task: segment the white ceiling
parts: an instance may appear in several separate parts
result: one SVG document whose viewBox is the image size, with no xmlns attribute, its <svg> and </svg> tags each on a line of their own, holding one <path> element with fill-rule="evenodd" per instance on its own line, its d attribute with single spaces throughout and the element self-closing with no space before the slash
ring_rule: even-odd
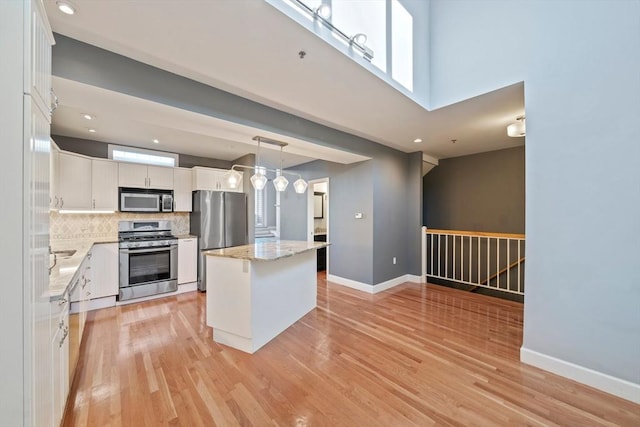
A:
<svg viewBox="0 0 640 427">
<path fill-rule="evenodd" d="M 70 17 L 57 11 L 54 0 L 44 0 L 54 32 L 68 36 L 326 125 L 408 152 L 421 151 L 439 159 L 518 146 L 524 144 L 524 138 L 508 138 L 505 127 L 524 112 L 523 84 L 515 85 L 438 110 L 429 112 L 262 0 L 225 1 L 193 0 L 186 1 L 144 0 L 115 2 L 107 0 L 75 0 L 76 14 Z M 115 95 L 99 94 L 97 89 L 61 83 L 61 78 L 53 82 L 63 105 L 54 116 L 53 131 L 64 135 L 111 141 L 114 137 L 121 143 L 181 152 L 224 159 L 245 154 L 239 139 L 224 131 L 211 130 L 212 123 L 194 113 L 167 107 L 163 120 L 152 120 L 160 107 L 149 102 L 140 102 L 130 114 L 121 114 L 122 101 L 118 102 Z M 88 111 L 99 116 L 94 125 L 100 131 L 95 134 L 87 134 L 88 125 L 80 120 L 79 112 Z M 306 151 L 304 158 L 288 158 L 288 166 L 319 157 L 312 151 Z M 148 141 L 156 137 L 161 139 L 162 148 Z M 297 55 L 302 48 L 308 53 L 302 61 Z M 412 142 L 417 136 L 424 140 L 420 145 Z M 306 143 L 307 150 L 316 146 Z M 103 98 L 108 98 L 113 102 L 105 103 Z"/>
</svg>

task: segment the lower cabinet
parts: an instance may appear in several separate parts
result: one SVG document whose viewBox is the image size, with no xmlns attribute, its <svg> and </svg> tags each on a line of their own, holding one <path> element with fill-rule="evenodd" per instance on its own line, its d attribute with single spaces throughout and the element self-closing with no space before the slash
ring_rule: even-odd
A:
<svg viewBox="0 0 640 427">
<path fill-rule="evenodd" d="M 50 347 L 51 351 L 52 387 L 51 393 L 52 409 L 52 425 L 56 426 L 60 425 L 63 415 L 70 384 L 68 371 L 69 367 L 69 297 L 67 293 L 62 300 L 51 302 L 51 331 L 52 339 Z"/>
<path fill-rule="evenodd" d="M 68 383 L 72 383 L 79 356 L 79 352 L 85 325 L 88 308 L 88 303 L 92 293 L 91 264 L 92 252 L 90 251 L 87 255 L 78 269 L 74 277 L 70 286 L 70 297 L 71 304 L 69 314 L 69 326 L 68 341 L 69 345 L 68 354 Z"/>
<path fill-rule="evenodd" d="M 117 243 L 102 243 L 94 245 L 91 251 L 92 255 L 91 275 L 92 279 L 92 299 L 108 297 L 117 295 L 119 291 L 119 279 L 118 275 L 119 269 L 119 249 Z"/>
<path fill-rule="evenodd" d="M 197 237 L 178 239 L 178 284 L 189 283 L 197 281 Z"/>
<path fill-rule="evenodd" d="M 321 249 L 317 249 L 317 271 L 322 271 L 326 270 L 326 248 L 319 248 Z M 314 241 L 321 242 L 326 242 L 326 234 L 321 234 L 319 235 L 315 235 L 314 237 Z"/>
</svg>

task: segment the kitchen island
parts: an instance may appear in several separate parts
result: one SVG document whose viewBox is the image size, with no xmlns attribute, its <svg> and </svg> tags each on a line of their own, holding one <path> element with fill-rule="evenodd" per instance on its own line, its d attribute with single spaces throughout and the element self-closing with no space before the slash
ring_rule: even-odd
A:
<svg viewBox="0 0 640 427">
<path fill-rule="evenodd" d="M 213 340 L 249 353 L 253 353 L 316 307 L 317 293 L 316 264 L 316 250 L 328 246 L 327 242 L 283 241 L 274 241 L 214 250 L 206 251 L 207 325 L 213 328 Z"/>
</svg>

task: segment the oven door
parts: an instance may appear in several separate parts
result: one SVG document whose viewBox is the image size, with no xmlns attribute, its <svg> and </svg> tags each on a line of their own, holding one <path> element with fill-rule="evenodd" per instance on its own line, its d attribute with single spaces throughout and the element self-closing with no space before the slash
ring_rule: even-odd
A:
<svg viewBox="0 0 640 427">
<path fill-rule="evenodd" d="M 168 281 L 177 281 L 177 245 L 172 245 L 163 247 L 120 249 L 120 288 L 139 286 L 155 282 Z"/>
</svg>

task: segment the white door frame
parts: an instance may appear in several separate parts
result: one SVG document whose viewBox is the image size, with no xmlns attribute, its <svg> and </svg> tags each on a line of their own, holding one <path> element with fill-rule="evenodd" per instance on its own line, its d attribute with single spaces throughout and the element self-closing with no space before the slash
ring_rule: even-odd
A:
<svg viewBox="0 0 640 427">
<path fill-rule="evenodd" d="M 308 181 L 307 198 L 307 241 L 314 241 L 315 230 L 314 223 L 314 192 L 313 190 L 314 184 L 321 183 L 326 183 L 327 187 L 325 203 L 326 217 L 326 225 L 327 241 L 329 241 L 329 231 L 330 227 L 329 224 L 330 218 L 329 211 L 329 201 L 330 197 L 329 184 L 329 178 L 325 177 Z M 328 255 L 329 247 L 327 247 L 326 267 L 327 275 L 329 272 L 329 257 Z"/>
</svg>

